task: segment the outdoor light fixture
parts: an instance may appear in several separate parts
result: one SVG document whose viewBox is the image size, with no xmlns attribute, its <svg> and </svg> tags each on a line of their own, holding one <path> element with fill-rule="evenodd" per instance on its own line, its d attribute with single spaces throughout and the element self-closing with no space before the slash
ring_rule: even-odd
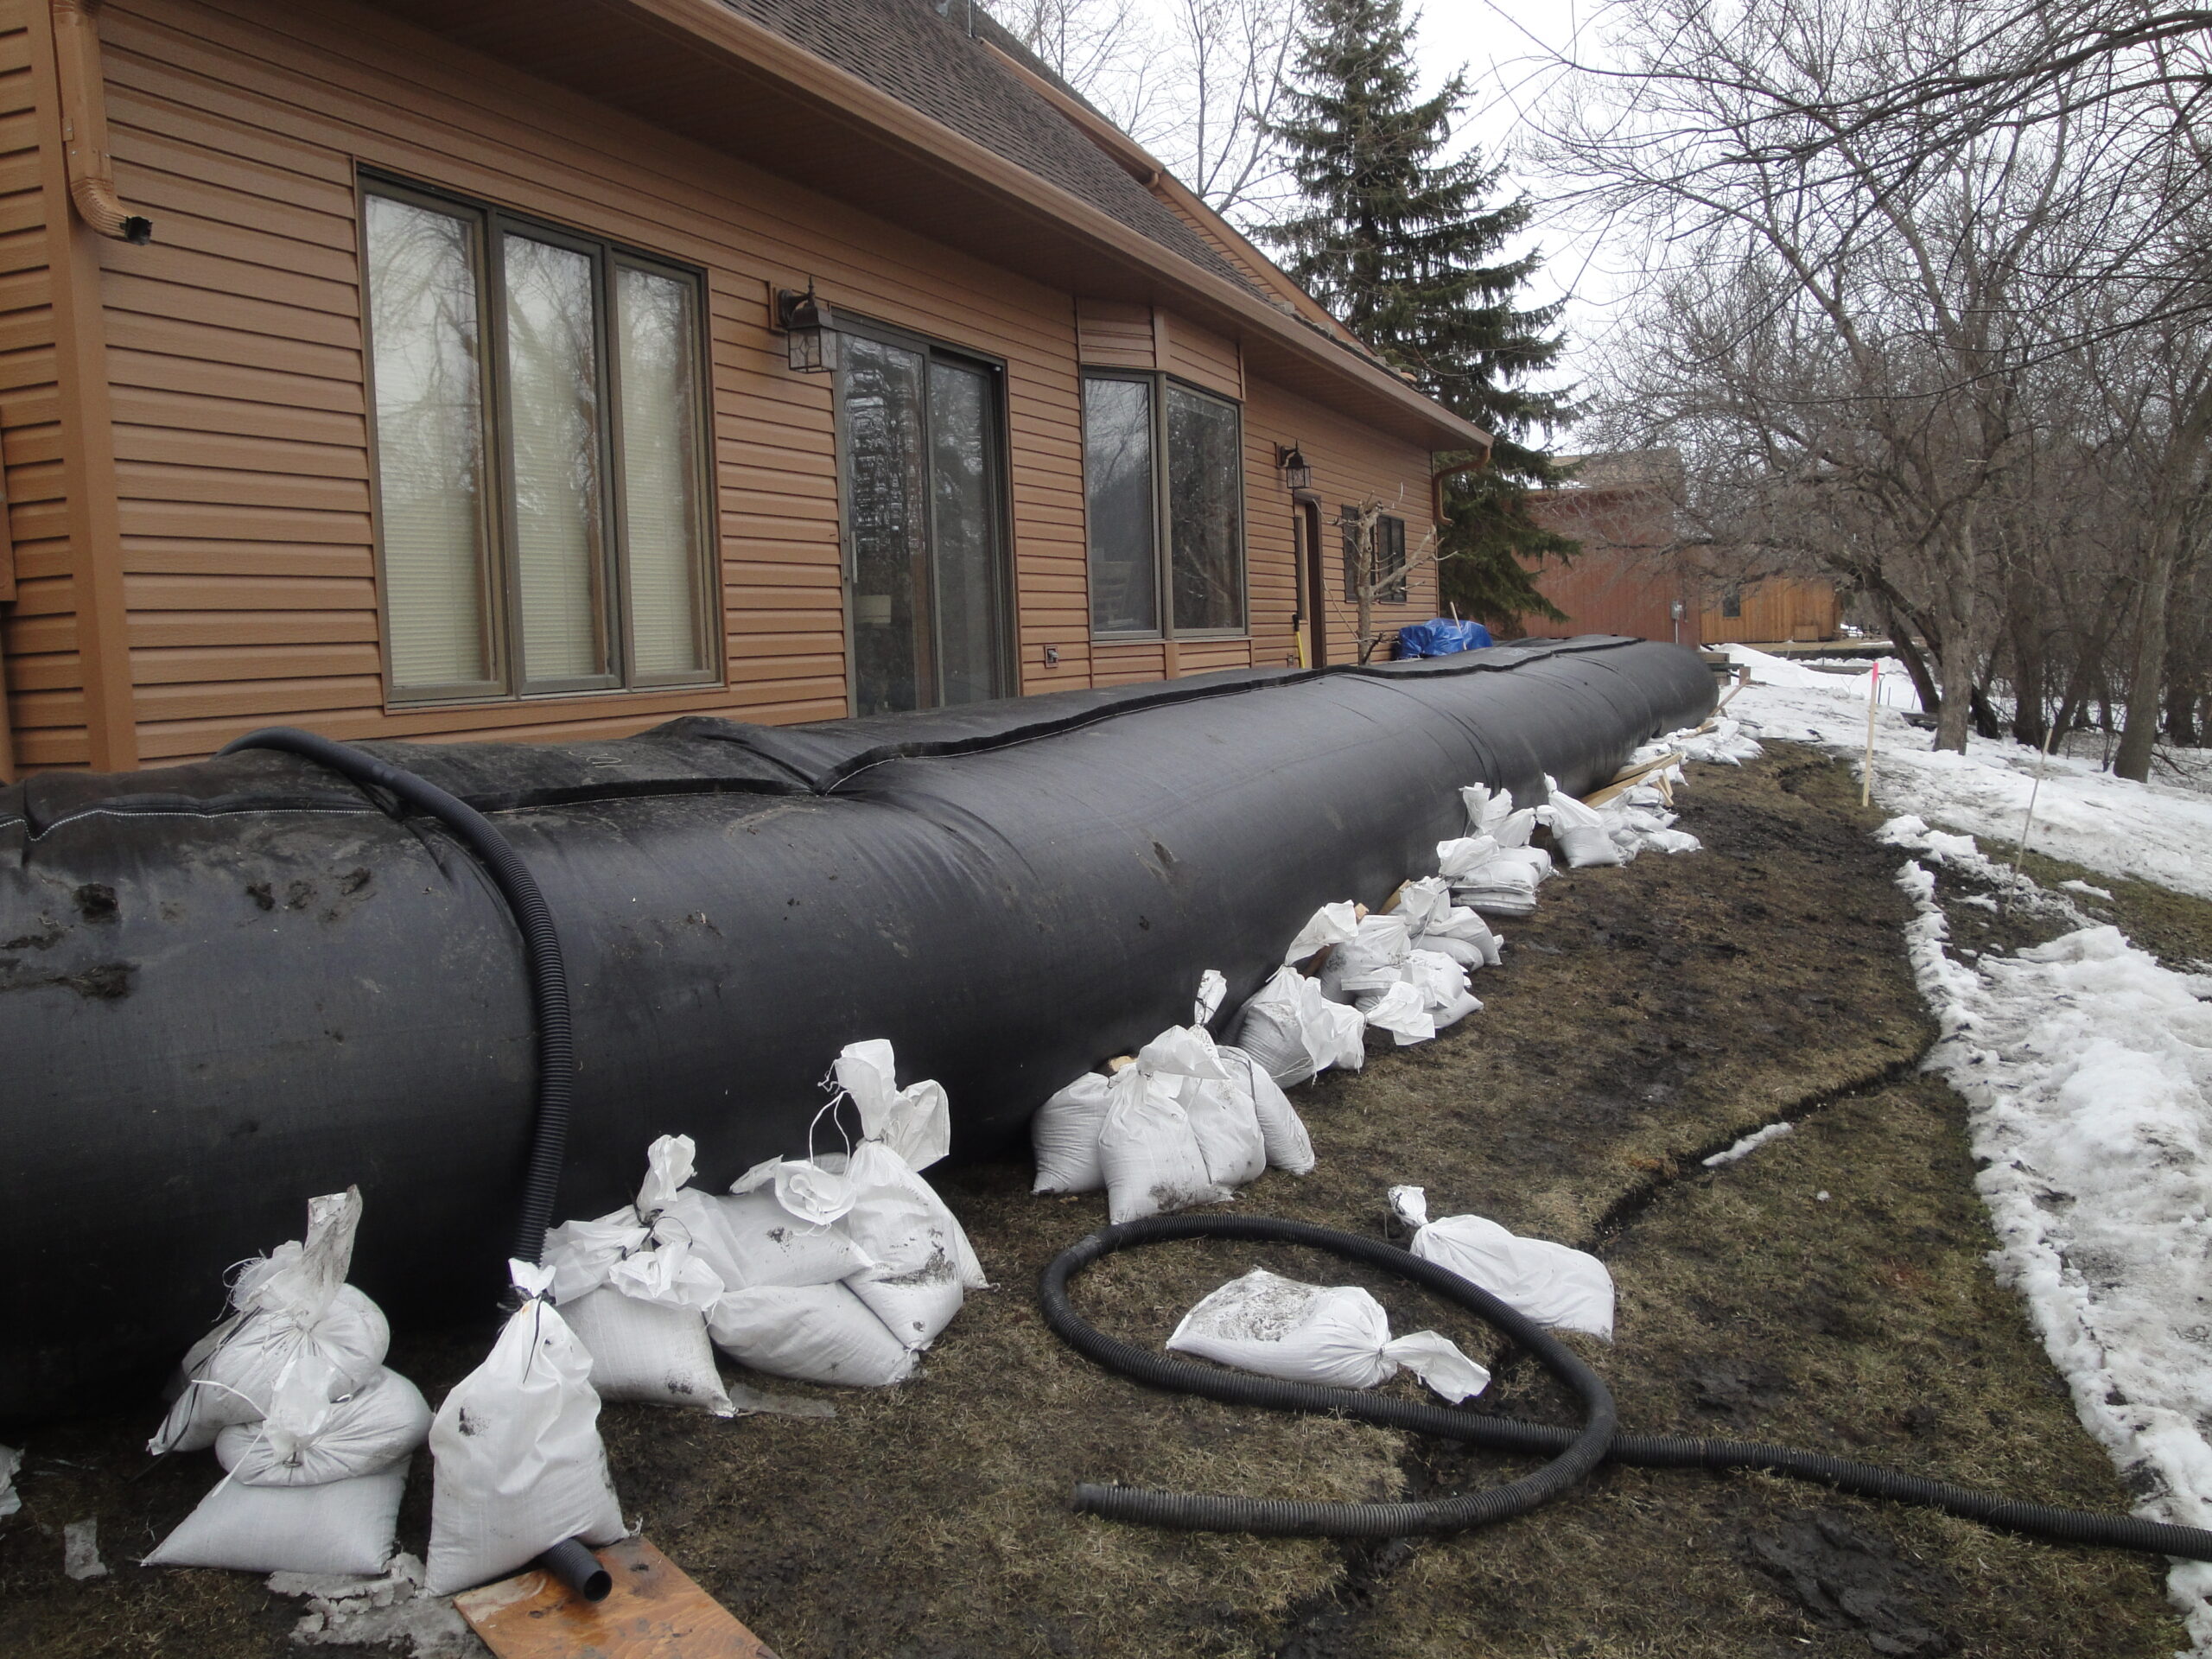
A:
<svg viewBox="0 0 2212 1659">
<path fill-rule="evenodd" d="M 1287 488 L 1294 492 L 1306 491 L 1311 487 L 1312 470 L 1297 443 L 1286 446 L 1279 444 L 1277 448 L 1277 466 L 1283 476 Z"/>
<path fill-rule="evenodd" d="M 834 372 L 837 366 L 836 334 L 830 307 L 817 298 L 811 278 L 805 292 L 779 289 L 776 293 L 778 326 L 787 334 L 787 363 L 791 371 L 808 373 Z"/>
</svg>

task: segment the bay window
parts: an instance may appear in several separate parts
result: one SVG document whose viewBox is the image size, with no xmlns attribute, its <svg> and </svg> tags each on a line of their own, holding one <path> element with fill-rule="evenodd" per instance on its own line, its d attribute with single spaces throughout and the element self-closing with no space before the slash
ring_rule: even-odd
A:
<svg viewBox="0 0 2212 1659">
<path fill-rule="evenodd" d="M 393 699 L 481 698 L 706 683 L 715 679 L 701 294 L 697 276 L 602 241 L 380 181 L 364 185 L 364 236 L 384 624 Z"/>
</svg>

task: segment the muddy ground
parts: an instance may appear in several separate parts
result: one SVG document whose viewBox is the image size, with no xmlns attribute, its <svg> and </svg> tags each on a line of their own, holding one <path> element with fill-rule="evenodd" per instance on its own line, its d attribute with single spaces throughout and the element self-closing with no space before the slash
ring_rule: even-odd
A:
<svg viewBox="0 0 2212 1659">
<path fill-rule="evenodd" d="M 1071 1513 L 1075 1480 L 1329 1498 L 1438 1495 L 1503 1478 L 1515 1465 L 1351 1423 L 1288 1419 L 1145 1393 L 1073 1357 L 1040 1325 L 1033 1285 L 1051 1255 L 1104 1220 L 1103 1198 L 1033 1198 L 1026 1163 L 933 1172 L 1000 1287 L 973 1297 L 912 1384 L 884 1394 L 837 1393 L 832 1421 L 760 1415 L 730 1423 L 646 1407 L 608 1407 L 602 1420 L 620 1492 L 650 1536 L 787 1659 L 996 1659 L 1000 1656 L 1338 1656 L 2168 1655 L 2184 1641 L 2162 1593 L 2163 1562 L 2039 1543 L 1771 1478 L 1610 1471 L 1537 1515 L 1457 1539 L 1372 1546 L 1149 1533 Z M 1559 876 L 1476 988 L 1489 1006 L 1445 1037 L 1295 1092 L 1322 1162 L 1305 1180 L 1270 1172 L 1237 1207 L 1380 1233 L 1388 1185 L 1425 1184 L 1435 1214 L 1470 1210 L 1605 1254 L 1620 1287 L 1616 1342 L 1577 1341 L 1610 1381 L 1625 1428 L 1758 1439 L 1830 1450 L 2054 1503 L 2118 1509 L 2126 1495 L 2075 1421 L 2013 1297 L 1994 1285 L 1959 1100 L 1916 1067 L 1931 1034 L 1904 964 L 1897 851 L 1873 845 L 1847 773 L 1810 753 L 1779 747 L 1747 767 L 1698 766 L 1682 805 L 1705 854 Z M 155 1407 L 137 1415 L 41 1429 L 30 1438 L 21 1515 L 0 1522 L 0 1654 L 273 1656 L 300 1610 L 247 1575 L 143 1570 L 131 1564 L 216 1478 L 204 1456 L 140 1472 Z M 1117 1257 L 1077 1283 L 1080 1305 L 1106 1329 L 1155 1344 L 1199 1295 L 1255 1262 L 1340 1283 L 1360 1274 L 1295 1252 L 1185 1244 Z M 1395 1282 L 1376 1284 L 1399 1331 L 1433 1324 L 1498 1364 L 1483 1408 L 1564 1420 L 1566 1403 L 1546 1377 L 1444 1307 Z M 2177 962 L 2212 955 L 2212 908 L 2149 892 L 2119 895 Z M 435 1398 L 481 1354 L 482 1332 L 398 1339 L 391 1359 Z M 60 1576 L 62 1525 L 96 1515 L 110 1575 L 79 1584 Z M 1741 1162 L 1708 1172 L 1698 1160 L 1751 1129 L 1787 1117 L 1799 1128 Z M 2018 945 L 2036 925 L 1965 906 L 1954 925 Z M 402 1540 L 419 1552 L 427 1529 L 428 1471 L 416 1471 Z"/>
</svg>

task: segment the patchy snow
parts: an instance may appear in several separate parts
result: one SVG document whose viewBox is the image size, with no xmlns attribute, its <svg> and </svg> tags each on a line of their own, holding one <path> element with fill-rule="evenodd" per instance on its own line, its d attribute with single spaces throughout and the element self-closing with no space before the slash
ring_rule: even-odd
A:
<svg viewBox="0 0 2212 1659">
<path fill-rule="evenodd" d="M 2062 890 L 2092 898 L 2108 904 L 2114 902 L 2114 895 L 2109 891 L 2077 879 L 2062 880 L 2058 885 Z"/>
<path fill-rule="evenodd" d="M 1701 1160 L 1703 1167 L 1718 1168 L 1739 1160 L 1769 1142 L 1791 1133 L 1793 1126 L 1789 1122 L 1777 1122 L 1760 1128 L 1741 1138 L 1728 1147 Z"/>
<path fill-rule="evenodd" d="M 1897 878 L 1920 912 L 1907 930 L 1911 965 L 1943 1033 L 1929 1060 L 1967 1101 L 1979 1185 L 2000 1241 L 1992 1265 L 2019 1293 L 2086 1427 L 2111 1453 L 2146 1516 L 2197 1527 L 2212 1526 L 2212 976 L 2168 970 L 2110 925 L 2078 926 L 2048 944 L 1967 964 L 1952 953 L 1931 864 L 1954 861 L 2011 884 L 2010 872 L 1907 817 L 1883 826 L 1882 839 L 1917 851 Z M 2184 1613 L 2197 1654 L 2212 1653 L 2212 1563 L 2177 1563 L 2170 1571 L 2169 1592 Z M 2075 908 L 2056 894 L 2019 893 L 2049 907 Z"/>
<path fill-rule="evenodd" d="M 2165 758 L 2149 785 L 2124 780 L 2101 771 L 2094 757 L 2053 753 L 2047 760 L 2026 746 L 1970 737 L 1965 755 L 1933 750 L 1933 734 L 1908 724 L 1901 710 L 1885 705 L 1876 711 L 1874 795 L 1880 804 L 1972 833 L 2008 853 L 2021 834 L 2031 794 L 2036 801 L 2029 848 L 2112 875 L 2140 879 L 2202 898 L 2212 894 L 2212 754 L 2180 750 Z M 1741 725 L 1743 735 L 1811 743 L 1857 760 L 1864 757 L 1867 727 L 1866 676 L 1830 676 L 1744 648 L 1729 647 L 1731 657 L 1751 666 L 1753 681 L 1732 696 L 1723 716 Z"/>
</svg>

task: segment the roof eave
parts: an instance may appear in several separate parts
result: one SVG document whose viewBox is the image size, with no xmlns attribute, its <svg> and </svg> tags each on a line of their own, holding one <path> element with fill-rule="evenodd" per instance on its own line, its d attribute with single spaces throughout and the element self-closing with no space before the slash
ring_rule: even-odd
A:
<svg viewBox="0 0 2212 1659">
<path fill-rule="evenodd" d="M 633 96 L 607 100 L 711 144 L 715 108 L 762 79 L 847 134 L 862 136 L 963 191 L 986 198 L 999 225 L 1021 221 L 1030 236 L 1058 239 L 1033 244 L 1038 277 L 1064 286 L 1071 270 L 1089 270 L 1124 292 L 1149 288 L 1154 302 L 1243 343 L 1249 371 L 1298 391 L 1318 378 L 1332 405 L 1434 450 L 1487 449 L 1490 435 L 1313 327 L 892 95 L 717 0 L 538 0 L 528 5 L 490 0 L 457 10 L 428 0 L 379 0 L 385 9 L 592 97 L 603 97 L 594 55 L 564 49 L 556 60 L 540 43 L 555 34 L 554 22 L 619 42 L 631 68 L 652 36 L 680 50 L 648 110 Z M 831 156 L 815 163 L 787 155 L 766 161 L 739 149 L 732 153 L 835 195 L 844 168 L 856 188 L 870 181 L 870 170 Z M 969 221 L 951 216 L 908 226 L 957 248 Z M 1023 257 L 1022 240 L 997 235 L 978 251 L 995 264 Z M 716 86 L 701 74 L 700 54 L 709 54 L 733 79 Z M 884 212 L 880 197 L 861 204 Z"/>
</svg>

